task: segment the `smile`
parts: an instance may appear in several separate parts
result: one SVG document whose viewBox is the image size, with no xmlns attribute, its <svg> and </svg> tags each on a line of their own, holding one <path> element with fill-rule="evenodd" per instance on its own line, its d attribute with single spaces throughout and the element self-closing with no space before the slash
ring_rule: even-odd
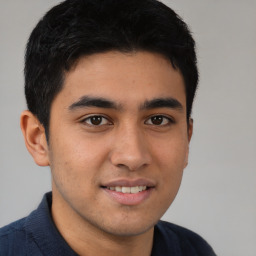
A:
<svg viewBox="0 0 256 256">
<path fill-rule="evenodd" d="M 156 182 L 153 180 L 145 178 L 130 179 L 124 178 L 121 178 L 106 182 L 100 185 L 101 188 L 107 196 L 109 198 L 119 204 L 124 205 L 131 205 L 129 206 L 141 204 L 147 200 L 154 193 L 156 186 Z"/>
<path fill-rule="evenodd" d="M 135 194 L 143 191 L 147 189 L 147 186 L 140 186 L 128 187 L 122 186 L 124 187 L 118 186 L 114 187 L 107 187 L 107 189 L 118 192 L 124 193 L 128 193 Z"/>
</svg>

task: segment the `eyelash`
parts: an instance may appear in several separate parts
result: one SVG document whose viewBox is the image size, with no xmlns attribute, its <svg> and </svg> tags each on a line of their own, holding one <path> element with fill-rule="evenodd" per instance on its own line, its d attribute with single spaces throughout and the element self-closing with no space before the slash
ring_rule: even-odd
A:
<svg viewBox="0 0 256 256">
<path fill-rule="evenodd" d="M 163 126 L 167 126 L 175 123 L 175 122 L 171 117 L 163 115 L 159 115 L 160 114 L 156 115 L 153 115 L 148 118 L 145 122 L 145 123 L 151 120 L 151 124 L 148 125 Z M 161 118 L 163 122 L 164 119 L 167 122 L 164 124 L 153 124 L 152 121 L 153 118 Z"/>
<path fill-rule="evenodd" d="M 109 121 L 109 119 L 102 115 L 91 115 L 93 116 L 89 116 L 85 118 L 82 121 L 81 119 L 81 123 L 85 123 L 90 126 L 95 127 L 99 126 L 97 127 L 99 127 L 103 125 L 111 125 L 112 123 L 113 122 Z M 95 118 L 99 118 L 101 119 L 100 123 L 102 123 L 102 120 L 104 120 L 108 123 L 102 124 L 92 124 L 92 119 Z M 87 123 L 88 119 L 90 122 L 91 123 Z"/>
<path fill-rule="evenodd" d="M 81 123 L 85 123 L 89 126 L 94 127 L 99 127 L 107 125 L 111 125 L 114 123 L 110 121 L 109 118 L 106 117 L 102 115 L 93 115 L 87 117 L 82 120 L 81 119 Z M 175 123 L 175 121 L 171 118 L 169 116 L 161 115 L 157 114 L 159 115 L 153 115 L 148 118 L 147 119 L 144 123 L 148 125 L 159 126 L 167 126 Z M 162 122 L 159 124 L 154 124 L 152 121 L 153 118 L 159 118 L 163 120 L 157 120 L 160 121 Z M 100 118 L 99 123 L 100 124 L 93 124 L 92 122 L 93 118 Z M 106 122 L 102 124 L 103 119 Z M 165 122 L 163 125 L 162 123 L 165 121 Z M 87 122 L 89 121 L 90 123 Z M 152 123 L 147 123 L 150 122 Z M 155 121 L 157 121 L 156 119 Z"/>
</svg>

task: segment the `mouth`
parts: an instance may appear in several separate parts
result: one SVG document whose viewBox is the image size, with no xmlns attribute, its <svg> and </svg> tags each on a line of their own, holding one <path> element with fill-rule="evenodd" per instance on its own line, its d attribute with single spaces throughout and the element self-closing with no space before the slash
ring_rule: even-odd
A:
<svg viewBox="0 0 256 256">
<path fill-rule="evenodd" d="M 155 186 L 153 183 L 147 180 L 140 180 L 132 181 L 122 180 L 118 180 L 102 186 L 101 187 L 103 190 L 107 195 L 109 197 L 116 202 L 122 205 L 137 205 L 142 203 L 148 199 L 151 195 L 154 190 Z"/>
<path fill-rule="evenodd" d="M 134 194 L 150 189 L 150 187 L 144 186 L 135 186 L 131 187 L 125 186 L 106 187 L 103 186 L 102 188 L 107 189 L 109 190 L 118 192 L 126 194 Z"/>
</svg>

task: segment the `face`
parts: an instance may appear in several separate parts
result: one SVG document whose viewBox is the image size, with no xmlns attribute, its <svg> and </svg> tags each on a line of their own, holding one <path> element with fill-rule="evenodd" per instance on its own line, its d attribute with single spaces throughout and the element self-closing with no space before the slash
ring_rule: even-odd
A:
<svg viewBox="0 0 256 256">
<path fill-rule="evenodd" d="M 174 69 L 169 61 L 160 55 L 146 52 L 128 53 L 109 52 L 101 54 L 97 54 L 81 58 L 74 68 L 66 74 L 64 87 L 54 100 L 51 108 L 50 129 L 50 136 L 48 156 L 52 173 L 53 191 L 53 204 L 61 203 L 64 208 L 95 228 L 113 235 L 136 235 L 150 230 L 166 211 L 173 201 L 180 186 L 183 170 L 187 164 L 189 136 L 193 127 L 186 122 L 186 100 L 184 82 L 179 71 Z"/>
</svg>

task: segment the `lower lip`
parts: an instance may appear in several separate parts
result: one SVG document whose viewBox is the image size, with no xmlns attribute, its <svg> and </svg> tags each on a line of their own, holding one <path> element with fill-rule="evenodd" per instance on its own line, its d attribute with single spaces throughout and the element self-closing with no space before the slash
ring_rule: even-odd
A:
<svg viewBox="0 0 256 256">
<path fill-rule="evenodd" d="M 104 188 L 102 189 L 107 193 L 110 198 L 119 203 L 123 205 L 136 205 L 140 204 L 146 200 L 148 199 L 152 192 L 153 188 L 150 188 L 146 190 L 136 193 L 124 193 L 111 190 Z"/>
</svg>

